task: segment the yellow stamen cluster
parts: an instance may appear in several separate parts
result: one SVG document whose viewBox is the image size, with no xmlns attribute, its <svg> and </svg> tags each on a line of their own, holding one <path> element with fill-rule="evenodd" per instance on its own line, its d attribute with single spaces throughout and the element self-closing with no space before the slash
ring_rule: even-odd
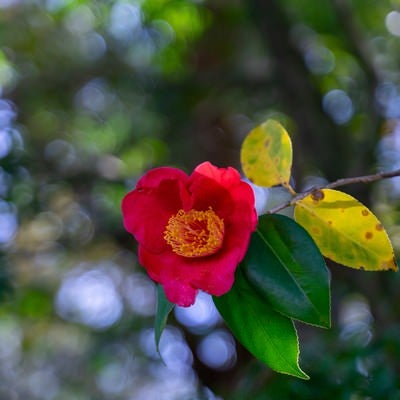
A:
<svg viewBox="0 0 400 400">
<path fill-rule="evenodd" d="M 223 219 L 219 218 L 210 207 L 207 211 L 198 211 L 193 209 L 186 212 L 182 209 L 175 215 L 170 218 L 164 232 L 164 238 L 176 254 L 186 257 L 201 257 L 213 254 L 221 248 L 225 231 Z"/>
</svg>

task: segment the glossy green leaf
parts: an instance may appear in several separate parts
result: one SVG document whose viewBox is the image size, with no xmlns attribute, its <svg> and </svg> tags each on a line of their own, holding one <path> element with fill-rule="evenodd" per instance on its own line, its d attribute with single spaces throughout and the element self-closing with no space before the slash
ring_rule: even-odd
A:
<svg viewBox="0 0 400 400">
<path fill-rule="evenodd" d="M 157 304 L 154 330 L 155 328 L 155 337 L 157 352 L 159 349 L 159 344 L 161 337 L 163 331 L 166 325 L 169 313 L 171 312 L 175 305 L 173 303 L 169 302 L 165 295 L 164 291 L 161 285 L 157 285 Z"/>
<path fill-rule="evenodd" d="M 386 232 L 379 220 L 367 207 L 351 196 L 340 191 L 329 189 L 324 189 L 316 191 L 296 202 L 294 217 L 311 235 L 324 256 L 338 263 L 352 268 L 372 271 L 397 270 L 397 266 L 392 245 Z"/>
<path fill-rule="evenodd" d="M 254 356 L 276 371 L 305 379 L 309 378 L 301 369 L 298 362 L 299 354 L 299 344 L 296 330 L 292 320 L 277 312 L 270 305 L 248 282 L 240 268 L 238 268 L 233 288 L 226 294 L 220 297 L 213 297 L 217 308 L 234 335 Z"/>
<path fill-rule="evenodd" d="M 290 218 L 280 215 L 265 215 L 260 217 L 257 230 L 252 236 L 249 248 L 243 263 L 243 269 L 245 274 L 254 287 L 269 301 L 274 309 L 292 318 L 314 325 L 325 327 L 330 327 L 330 276 L 322 255 L 307 231 Z"/>
<path fill-rule="evenodd" d="M 287 186 L 290 178 L 292 162 L 292 144 L 289 136 L 284 127 L 278 122 L 271 119 L 253 129 L 247 136 L 242 144 L 241 153 L 241 162 L 243 171 L 249 180 L 259 186 L 269 187 L 279 185 Z"/>
</svg>

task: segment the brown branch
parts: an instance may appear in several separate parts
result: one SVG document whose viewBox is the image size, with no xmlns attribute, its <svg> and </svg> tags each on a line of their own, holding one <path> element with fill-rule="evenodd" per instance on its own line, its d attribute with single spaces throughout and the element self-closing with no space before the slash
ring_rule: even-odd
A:
<svg viewBox="0 0 400 400">
<path fill-rule="evenodd" d="M 274 207 L 266 212 L 270 214 L 279 212 L 283 209 L 293 205 L 297 202 L 301 200 L 317 190 L 326 189 L 331 189 L 351 184 L 360 183 L 369 183 L 381 180 L 400 176 L 400 169 L 395 170 L 387 172 L 381 172 L 371 175 L 339 179 L 333 182 L 326 185 L 315 186 L 308 190 L 295 196 L 290 200 L 275 207 Z"/>
<path fill-rule="evenodd" d="M 386 172 L 382 172 L 370 175 L 358 177 L 337 179 L 338 180 L 327 185 L 325 188 L 335 188 L 340 186 L 344 186 L 349 184 L 360 183 L 369 183 L 384 179 L 400 176 L 400 169 L 392 171 Z"/>
</svg>

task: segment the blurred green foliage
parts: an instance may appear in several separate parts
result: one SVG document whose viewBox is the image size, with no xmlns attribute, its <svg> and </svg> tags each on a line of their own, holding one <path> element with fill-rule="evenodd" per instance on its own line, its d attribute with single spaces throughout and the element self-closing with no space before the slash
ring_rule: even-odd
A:
<svg viewBox="0 0 400 400">
<path fill-rule="evenodd" d="M 165 365 L 156 356 L 152 334 L 156 290 L 136 261 L 134 240 L 122 229 L 119 201 L 146 169 L 161 165 L 175 165 L 188 171 L 205 159 L 221 166 L 239 166 L 240 145 L 248 130 L 272 115 L 283 122 L 292 136 L 297 156 L 293 165 L 297 191 L 312 183 L 400 166 L 400 15 L 398 1 L 285 1 L 241 0 L 230 1 L 160 0 L 122 1 L 48 0 L 44 1 L 0 0 L 0 299 L 0 398 L 41 400 L 138 399 L 351 399 L 400 399 L 400 312 L 399 277 L 391 272 L 375 276 L 332 266 L 334 327 L 328 331 L 301 326 L 302 364 L 312 380 L 304 382 L 270 372 L 236 344 L 217 318 L 202 326 L 201 317 L 214 315 L 206 300 L 194 315 L 178 314 L 167 328 L 160 343 Z M 373 209 L 386 227 L 398 253 L 400 247 L 399 179 L 348 189 Z M 269 205 L 278 200 L 273 189 L 269 194 Z"/>
</svg>

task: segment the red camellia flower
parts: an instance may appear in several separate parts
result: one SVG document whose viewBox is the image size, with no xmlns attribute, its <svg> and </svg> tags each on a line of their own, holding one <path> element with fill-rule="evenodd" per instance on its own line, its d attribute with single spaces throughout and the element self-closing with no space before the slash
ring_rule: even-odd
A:
<svg viewBox="0 0 400 400">
<path fill-rule="evenodd" d="M 233 168 L 218 168 L 207 162 L 197 167 L 190 176 L 177 168 L 162 167 L 151 170 L 140 179 L 135 189 L 127 194 L 122 201 L 122 210 L 125 229 L 134 236 L 139 245 L 139 261 L 145 268 L 152 279 L 163 286 L 166 296 L 170 301 L 180 306 L 191 306 L 194 302 L 198 289 L 219 296 L 229 291 L 233 285 L 236 266 L 243 258 L 247 249 L 251 232 L 256 229 L 257 217 L 254 206 L 254 195 L 251 187 L 240 179 L 238 171 Z"/>
</svg>

